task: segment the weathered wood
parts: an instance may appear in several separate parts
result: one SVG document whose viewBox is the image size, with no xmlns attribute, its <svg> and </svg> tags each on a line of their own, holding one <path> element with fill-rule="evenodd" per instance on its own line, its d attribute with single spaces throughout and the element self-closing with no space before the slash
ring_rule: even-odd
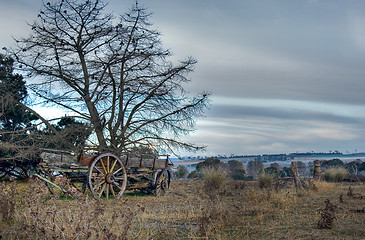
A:
<svg viewBox="0 0 365 240">
<path fill-rule="evenodd" d="M 119 199 L 123 194 L 126 188 L 127 182 L 127 175 L 126 170 L 123 163 L 119 157 L 114 154 L 110 153 L 104 153 L 96 157 L 94 161 L 90 165 L 87 178 L 88 180 L 89 187 L 94 197 L 94 198 L 98 199 L 104 196 L 107 199 L 112 198 L 110 197 Z"/>
<path fill-rule="evenodd" d="M 58 150 L 45 149 L 40 155 L 42 161 L 38 164 L 38 168 L 44 172 L 50 174 L 58 172 L 72 181 L 79 182 L 87 182 L 92 193 L 95 198 L 120 198 L 126 189 L 131 190 L 139 189 L 150 192 L 154 191 L 156 195 L 165 195 L 169 187 L 170 175 L 168 172 L 172 164 L 169 160 L 168 155 L 156 156 L 156 157 L 144 155 L 140 156 L 130 154 L 119 156 L 109 152 L 100 154 L 87 154 L 82 152 L 77 155 L 69 152 Z"/>
<path fill-rule="evenodd" d="M 321 161 L 317 160 L 315 161 L 314 162 L 314 169 L 313 176 L 314 180 L 321 180 L 321 174 L 322 172 L 320 166 L 320 162 Z"/>
<path fill-rule="evenodd" d="M 125 156 L 121 156 L 121 158 L 126 168 L 144 168 L 159 169 L 163 169 L 167 167 L 168 167 L 168 161 L 167 157 L 163 159 L 158 158 L 152 159 L 154 158 L 133 157 Z"/>
<path fill-rule="evenodd" d="M 40 156 L 44 163 L 53 164 L 69 164 L 76 163 L 76 159 L 74 155 L 68 154 L 66 154 L 62 152 L 58 153 L 48 152 L 42 152 L 40 155 Z"/>
<path fill-rule="evenodd" d="M 295 187 L 298 191 L 298 189 L 303 189 L 302 183 L 301 182 L 299 178 L 298 169 L 298 167 L 297 162 L 293 161 L 292 163 L 291 161 L 291 166 L 293 174 L 293 176 Z"/>
</svg>

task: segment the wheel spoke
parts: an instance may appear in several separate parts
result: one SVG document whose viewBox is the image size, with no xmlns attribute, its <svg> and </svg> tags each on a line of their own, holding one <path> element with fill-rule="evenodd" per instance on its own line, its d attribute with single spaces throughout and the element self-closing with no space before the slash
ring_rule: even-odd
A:
<svg viewBox="0 0 365 240">
<path fill-rule="evenodd" d="M 168 183 L 168 175 L 164 172 L 160 174 L 157 180 L 155 187 L 155 195 L 158 196 L 165 196 L 167 194 L 169 186 Z"/>
<path fill-rule="evenodd" d="M 124 192 L 126 187 L 127 181 L 127 174 L 123 164 L 121 160 L 115 155 L 111 153 L 103 153 L 98 156 L 91 164 L 89 168 L 88 175 L 88 183 L 93 196 L 97 199 L 105 196 L 106 199 L 120 198 Z"/>
<path fill-rule="evenodd" d="M 124 170 L 124 169 L 125 168 L 121 167 L 113 173 L 115 174 L 113 175 L 116 175 L 119 171 Z"/>
<path fill-rule="evenodd" d="M 110 157 L 108 156 L 107 155 L 106 166 L 107 173 L 109 173 L 109 172 L 110 168 L 109 170 L 110 161 Z"/>
<path fill-rule="evenodd" d="M 117 160 L 116 158 L 110 170 L 110 172 L 113 172 L 115 166 L 117 162 Z"/>
<path fill-rule="evenodd" d="M 102 159 L 100 159 L 100 162 L 102 167 L 104 171 L 104 174 L 107 174 L 108 173 L 106 169 Z"/>
<path fill-rule="evenodd" d="M 96 185 L 99 187 L 106 182 L 104 181 L 106 180 L 102 180 L 101 182 Z"/>
<path fill-rule="evenodd" d="M 113 184 L 110 184 L 110 189 L 114 197 L 116 196 L 115 193 L 114 189 L 113 188 Z"/>
<path fill-rule="evenodd" d="M 106 199 L 109 199 L 109 184 L 106 184 Z"/>
<path fill-rule="evenodd" d="M 99 198 L 101 198 L 102 194 L 103 193 L 105 189 L 106 184 L 107 183 L 103 184 L 103 186 L 99 194 Z"/>
<path fill-rule="evenodd" d="M 123 177 L 114 177 L 115 180 L 125 180 L 125 178 Z"/>
<path fill-rule="evenodd" d="M 124 190 L 115 182 L 113 182 L 113 186 L 114 185 L 120 190 Z"/>
<path fill-rule="evenodd" d="M 99 168 L 95 166 L 94 168 L 100 173 L 104 175 L 105 173 L 102 172 Z"/>
</svg>

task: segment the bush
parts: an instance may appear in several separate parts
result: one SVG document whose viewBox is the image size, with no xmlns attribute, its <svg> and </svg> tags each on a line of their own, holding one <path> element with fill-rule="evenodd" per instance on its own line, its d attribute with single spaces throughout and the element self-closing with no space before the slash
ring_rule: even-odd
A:
<svg viewBox="0 0 365 240">
<path fill-rule="evenodd" d="M 219 168 L 223 166 L 223 164 L 219 159 L 213 158 L 207 158 L 209 159 L 205 159 L 204 161 L 197 164 L 196 169 L 199 173 L 200 172 L 205 168 L 211 168 L 209 167 Z"/>
<path fill-rule="evenodd" d="M 318 222 L 317 225 L 319 229 L 331 229 L 336 218 L 335 213 L 335 205 L 332 204 L 329 199 L 326 199 L 325 204 L 326 204 L 325 208 L 321 209 L 319 209 L 319 214 L 320 212 L 321 217 Z"/>
<path fill-rule="evenodd" d="M 342 182 L 346 176 L 347 176 L 348 172 L 345 168 L 341 167 L 333 167 L 335 168 L 331 168 L 325 171 L 323 175 L 325 181 L 332 182 Z"/>
<path fill-rule="evenodd" d="M 259 181 L 259 187 L 262 188 L 271 188 L 273 184 L 274 178 L 272 175 L 268 174 L 261 174 L 259 177 L 258 183 Z"/>
<path fill-rule="evenodd" d="M 225 182 L 227 175 L 226 169 L 220 168 L 211 167 L 207 167 L 202 169 L 202 173 L 204 182 L 204 188 L 206 192 L 208 195 L 213 194 L 220 190 Z"/>
<path fill-rule="evenodd" d="M 180 165 L 179 167 L 178 165 L 177 172 L 176 170 L 175 175 L 177 179 L 184 178 L 188 175 L 189 172 L 186 166 Z"/>
<path fill-rule="evenodd" d="M 245 174 L 246 174 L 245 170 L 241 169 L 237 169 L 235 170 L 230 172 L 229 176 L 234 180 L 244 180 L 246 179 Z"/>
<path fill-rule="evenodd" d="M 289 167 L 284 167 L 280 172 L 280 177 L 289 177 L 293 176 L 293 173 L 291 168 Z"/>
<path fill-rule="evenodd" d="M 241 170 L 245 170 L 243 163 L 239 161 L 235 160 L 229 160 L 226 165 L 227 165 L 228 170 L 230 171 Z"/>
<path fill-rule="evenodd" d="M 266 176 L 267 175 L 275 176 L 275 178 L 279 178 L 280 176 L 280 170 L 275 167 L 267 167 L 267 169 L 266 167 L 264 171 Z"/>
<path fill-rule="evenodd" d="M 321 163 L 321 168 L 326 169 L 336 167 L 343 167 L 344 165 L 344 163 L 339 159 L 334 159 L 330 160 L 323 160 Z"/>
<path fill-rule="evenodd" d="M 200 173 L 195 170 L 191 172 L 188 174 L 188 179 L 199 179 L 203 178 L 202 173 Z"/>
</svg>

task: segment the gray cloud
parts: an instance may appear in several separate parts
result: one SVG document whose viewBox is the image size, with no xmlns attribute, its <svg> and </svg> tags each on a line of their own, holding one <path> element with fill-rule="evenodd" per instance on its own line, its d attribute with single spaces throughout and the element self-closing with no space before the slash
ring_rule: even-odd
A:
<svg viewBox="0 0 365 240">
<path fill-rule="evenodd" d="M 192 93 L 208 90 L 212 91 L 214 98 L 226 99 L 225 103 L 213 100 L 211 111 L 207 112 L 206 118 L 197 122 L 197 132 L 186 138 L 190 141 L 208 145 L 208 153 L 266 153 L 300 151 L 354 150 L 365 151 L 364 113 L 365 97 L 365 69 L 363 65 L 365 61 L 365 19 L 362 9 L 365 9 L 365 1 L 350 0 L 346 1 L 323 0 L 319 1 L 266 0 L 260 1 L 250 0 L 246 1 L 226 0 L 196 1 L 190 0 L 180 1 L 156 0 L 139 2 L 154 13 L 151 20 L 162 33 L 163 45 L 175 53 L 173 60 L 183 59 L 191 55 L 199 60 L 195 72 L 190 75 L 192 81 L 187 87 Z M 26 35 L 27 29 L 26 21 L 33 21 L 36 17 L 42 1 L 5 0 L 0 3 L 0 45 L 8 47 L 11 43 L 11 36 Z M 116 15 L 123 13 L 132 5 L 134 1 L 124 1 L 110 0 L 109 8 Z M 239 104 L 229 101 L 233 98 L 241 99 Z M 256 99 L 248 104 L 246 99 Z"/>
<path fill-rule="evenodd" d="M 269 118 L 282 119 L 294 121 L 300 120 L 305 121 L 311 120 L 329 122 L 347 124 L 365 124 L 365 119 L 354 117 L 343 116 L 332 113 L 318 111 L 314 110 L 292 109 L 284 109 L 268 107 L 241 106 L 240 106 L 214 105 L 212 109 L 207 114 L 207 118 L 212 117 L 218 117 L 220 116 L 224 119 L 232 119 L 255 118 Z"/>
</svg>

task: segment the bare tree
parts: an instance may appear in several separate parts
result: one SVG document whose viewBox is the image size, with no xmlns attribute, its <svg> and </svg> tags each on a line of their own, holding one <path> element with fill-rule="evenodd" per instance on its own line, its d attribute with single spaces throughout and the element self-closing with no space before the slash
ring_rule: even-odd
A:
<svg viewBox="0 0 365 240">
<path fill-rule="evenodd" d="M 136 2 L 129 12 L 116 18 L 111 14 L 105 12 L 106 4 L 98 0 L 60 0 L 44 3 L 36 21 L 30 25 L 32 32 L 30 36 L 16 41 L 18 48 L 10 50 L 20 66 L 34 81 L 28 86 L 39 97 L 49 104 L 54 104 L 74 113 L 76 117 L 84 119 L 91 124 L 100 147 L 126 150 L 136 146 L 171 148 L 200 149 L 196 145 L 180 141 L 181 137 L 194 130 L 195 122 L 194 118 L 202 116 L 204 110 L 209 103 L 209 93 L 203 93 L 191 98 L 182 86 L 190 81 L 187 77 L 197 62 L 191 56 L 175 65 L 168 58 L 172 54 L 161 46 L 160 34 L 149 22 L 150 13 Z"/>
</svg>

